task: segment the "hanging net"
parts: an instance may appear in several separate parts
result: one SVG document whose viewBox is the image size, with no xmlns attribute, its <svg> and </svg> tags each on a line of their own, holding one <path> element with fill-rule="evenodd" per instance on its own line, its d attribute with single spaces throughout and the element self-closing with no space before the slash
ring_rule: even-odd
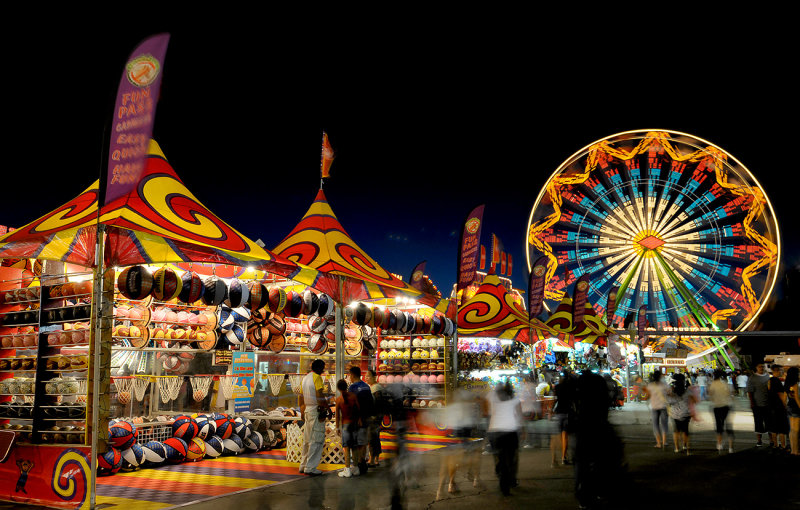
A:
<svg viewBox="0 0 800 510">
<path fill-rule="evenodd" d="M 143 399 L 150 382 L 149 378 L 145 377 L 135 377 L 132 384 L 133 388 L 134 396 L 136 400 L 141 402 Z"/>
<path fill-rule="evenodd" d="M 212 381 L 212 377 L 200 376 L 191 376 L 190 379 L 192 390 L 192 397 L 194 401 L 199 402 L 203 400 L 207 395 Z"/>
<path fill-rule="evenodd" d="M 268 377 L 270 388 L 274 396 L 278 396 L 284 384 L 285 376 L 284 374 L 270 374 L 266 377 Z"/>
<path fill-rule="evenodd" d="M 180 388 L 181 378 L 177 376 L 161 376 L 158 380 L 161 401 L 166 404 L 166 403 L 177 398 Z"/>
<path fill-rule="evenodd" d="M 233 394 L 234 376 L 220 376 L 220 388 L 222 392 L 223 397 L 227 400 L 233 398 Z"/>
<path fill-rule="evenodd" d="M 298 395 L 302 393 L 302 388 L 301 386 L 304 375 L 302 374 L 289 374 L 289 378 L 291 389 L 294 393 Z"/>
<path fill-rule="evenodd" d="M 125 405 L 130 404 L 132 397 L 131 389 L 133 384 L 133 378 L 113 378 L 113 382 L 117 390 L 117 400 L 120 404 Z"/>
</svg>

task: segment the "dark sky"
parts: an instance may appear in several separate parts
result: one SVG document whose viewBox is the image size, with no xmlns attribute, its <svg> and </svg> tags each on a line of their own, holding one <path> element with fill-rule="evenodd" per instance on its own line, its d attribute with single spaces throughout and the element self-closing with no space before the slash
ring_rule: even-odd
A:
<svg viewBox="0 0 800 510">
<path fill-rule="evenodd" d="M 796 267 L 800 237 L 793 225 L 795 194 L 798 190 L 796 135 L 797 99 L 789 72 L 796 62 L 779 29 L 769 38 L 724 38 L 704 46 L 695 39 L 648 45 L 594 37 L 568 45 L 568 32 L 555 39 L 514 30 L 429 32 L 371 30 L 364 38 L 341 27 L 327 31 L 302 23 L 290 30 L 293 20 L 246 22 L 80 23 L 33 27 L 25 40 L 3 34 L 8 70 L 5 87 L 5 164 L 0 224 L 19 227 L 73 197 L 100 175 L 115 92 L 128 54 L 145 36 L 166 30 L 171 34 L 154 134 L 170 162 L 189 188 L 212 211 L 246 235 L 272 248 L 284 238 L 310 205 L 318 189 L 321 133 L 326 130 L 337 153 L 325 190 L 332 208 L 353 239 L 386 269 L 407 276 L 417 262 L 427 258 L 429 275 L 442 290 L 455 281 L 458 235 L 464 217 L 475 205 L 486 203 L 483 243 L 488 244 L 494 231 L 514 258 L 514 286 L 526 288 L 524 245 L 527 220 L 538 193 L 554 169 L 577 150 L 598 139 L 626 130 L 655 128 L 687 132 L 725 148 L 753 172 L 773 202 L 784 239 L 784 260 Z"/>
</svg>

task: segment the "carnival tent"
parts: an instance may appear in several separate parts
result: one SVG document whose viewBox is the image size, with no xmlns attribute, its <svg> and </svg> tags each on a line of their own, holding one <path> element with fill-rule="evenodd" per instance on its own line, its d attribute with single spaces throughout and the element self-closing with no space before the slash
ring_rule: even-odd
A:
<svg viewBox="0 0 800 510">
<path fill-rule="evenodd" d="M 158 144 L 151 140 L 144 172 L 138 186 L 128 194 L 102 207 L 98 221 L 106 226 L 105 262 L 108 267 L 134 264 L 196 262 L 241 265 L 258 265 L 261 269 L 283 276 L 298 272 L 298 264 L 276 256 L 241 234 L 210 211 L 188 190 L 166 159 Z M 0 258 L 33 258 L 43 260 L 57 260 L 89 267 L 94 264 L 100 190 L 99 179 L 77 197 L 31 223 L 0 237 Z"/>
<path fill-rule="evenodd" d="M 573 321 L 573 300 L 565 294 L 554 312 L 548 317 L 546 324 L 552 328 L 557 333 L 557 337 L 571 346 L 577 341 L 603 346 L 607 344 L 608 327 L 596 313 L 591 303 L 586 301 L 582 327 L 576 328 Z"/>
<path fill-rule="evenodd" d="M 550 328 L 536 319 L 530 320 L 526 311 L 520 307 L 501 282 L 499 277 L 490 270 L 479 287 L 475 295 L 471 298 L 458 309 L 458 330 L 459 336 L 468 337 L 489 337 L 502 339 L 517 340 L 524 343 L 530 343 L 531 339 L 530 330 L 542 330 L 549 331 Z"/>
<path fill-rule="evenodd" d="M 426 305 L 450 316 L 455 315 L 454 307 L 448 299 L 425 293 L 409 285 L 383 268 L 360 248 L 346 232 L 331 208 L 321 188 L 311 205 L 298 224 L 273 251 L 276 256 L 297 263 L 300 267 L 291 275 L 292 279 L 310 286 L 333 297 L 335 301 L 346 304 L 356 300 L 376 300 L 395 297 L 410 298 L 421 304 Z"/>
</svg>

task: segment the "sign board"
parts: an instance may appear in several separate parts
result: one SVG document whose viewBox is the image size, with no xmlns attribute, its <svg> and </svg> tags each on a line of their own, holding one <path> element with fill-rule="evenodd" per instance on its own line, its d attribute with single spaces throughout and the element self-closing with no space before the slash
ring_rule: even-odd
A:
<svg viewBox="0 0 800 510">
<path fill-rule="evenodd" d="M 686 365 L 686 361 L 685 359 L 677 358 L 666 358 L 663 360 L 663 364 L 667 366 L 684 366 Z"/>
<path fill-rule="evenodd" d="M 213 358 L 213 366 L 230 366 L 232 363 L 232 351 L 226 350 L 215 350 Z"/>
<path fill-rule="evenodd" d="M 232 373 L 234 377 L 233 392 L 235 412 L 250 411 L 250 403 L 255 385 L 255 353 L 251 352 L 234 352 L 232 362 Z"/>
</svg>

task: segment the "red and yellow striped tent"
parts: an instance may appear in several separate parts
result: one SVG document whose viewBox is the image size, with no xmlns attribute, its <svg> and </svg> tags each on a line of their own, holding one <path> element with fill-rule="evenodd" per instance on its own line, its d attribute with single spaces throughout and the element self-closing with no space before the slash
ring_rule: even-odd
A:
<svg viewBox="0 0 800 510">
<path fill-rule="evenodd" d="M 306 284 L 331 296 L 338 302 L 347 304 L 356 300 L 374 300 L 397 297 L 410 298 L 450 316 L 455 316 L 454 305 L 447 299 L 425 293 L 411 286 L 383 268 L 360 248 L 346 232 L 331 208 L 321 188 L 310 207 L 295 228 L 273 250 L 276 256 L 297 263 L 300 267 L 290 277 L 296 281 Z"/>
<path fill-rule="evenodd" d="M 549 331 L 548 327 L 536 319 L 530 320 L 526 311 L 519 306 L 494 272 L 490 271 L 484 279 L 474 296 L 461 306 L 458 310 L 458 330 L 459 336 L 468 337 L 488 337 L 515 340 L 525 343 L 531 343 L 531 330 L 538 332 L 542 330 Z"/>
<path fill-rule="evenodd" d="M 100 212 L 99 222 L 106 226 L 105 262 L 107 266 L 122 266 L 139 264 L 195 262 L 240 265 L 258 265 L 261 269 L 283 276 L 299 271 L 299 265 L 274 255 L 240 233 L 209 210 L 188 190 L 171 166 L 156 142 L 151 140 L 146 166 L 138 186 L 127 195 L 104 206 Z M 95 182 L 80 195 L 40 218 L 0 238 L 0 258 L 30 258 L 44 260 L 58 260 L 88 267 L 94 264 L 99 201 L 99 180 Z"/>
<path fill-rule="evenodd" d="M 556 337 L 566 342 L 572 348 L 575 341 L 579 341 L 604 346 L 607 342 L 606 337 L 608 329 L 604 322 L 597 315 L 592 305 L 587 300 L 585 307 L 583 325 L 576 329 L 573 320 L 573 312 L 572 299 L 565 294 L 558 306 L 546 321 L 547 325 L 557 332 Z"/>
</svg>

